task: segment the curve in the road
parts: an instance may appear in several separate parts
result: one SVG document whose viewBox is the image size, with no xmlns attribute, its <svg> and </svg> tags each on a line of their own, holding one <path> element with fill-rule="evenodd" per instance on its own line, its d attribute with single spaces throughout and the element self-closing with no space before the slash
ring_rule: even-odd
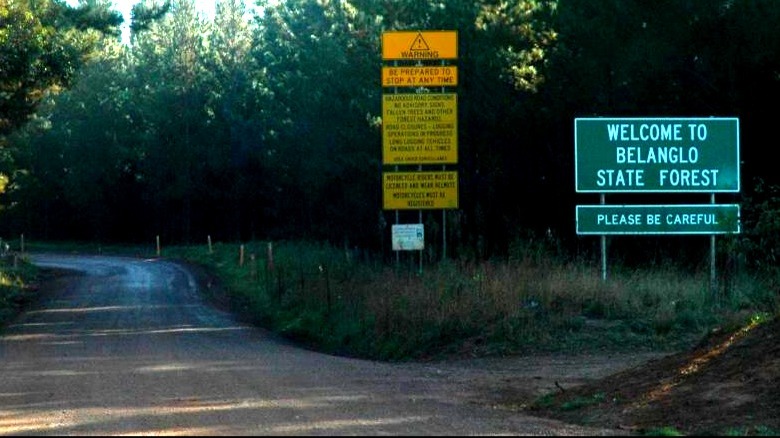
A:
<svg viewBox="0 0 780 438">
<path fill-rule="evenodd" d="M 179 264 L 163 260 L 94 256 L 39 254 L 31 257 L 38 266 L 62 268 L 77 272 L 46 293 L 48 298 L 13 322 L 0 337 L 0 434 L 69 435 L 77 434 L 292 435 L 389 435 L 538 434 L 573 435 L 609 434 L 613 431 L 586 429 L 468 402 L 455 395 L 465 387 L 453 384 L 448 375 L 423 364 L 388 364 L 318 354 L 280 341 L 263 330 L 243 325 L 226 313 L 213 309 L 201 299 L 192 275 Z"/>
</svg>

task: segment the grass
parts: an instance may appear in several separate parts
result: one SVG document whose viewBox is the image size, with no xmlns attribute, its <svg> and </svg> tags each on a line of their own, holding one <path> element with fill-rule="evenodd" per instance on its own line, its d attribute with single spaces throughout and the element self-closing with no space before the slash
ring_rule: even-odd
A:
<svg viewBox="0 0 780 438">
<path fill-rule="evenodd" d="M 38 274 L 38 270 L 23 257 L 10 252 L 0 256 L 0 329 L 8 323 L 32 301 L 37 297 L 37 289 L 34 284 Z"/>
<path fill-rule="evenodd" d="M 777 313 L 777 298 L 767 300 L 762 283 L 749 276 L 733 281 L 728 296 L 714 301 L 708 289 L 708 272 L 684 272 L 670 266 L 618 271 L 606 282 L 602 280 L 595 264 L 562 261 L 538 255 L 477 263 L 450 260 L 426 267 L 421 274 L 415 267 L 355 259 L 355 255 L 331 246 L 296 242 L 273 242 L 273 266 L 269 265 L 267 241 L 244 244 L 244 265 L 239 265 L 239 245 L 215 244 L 210 254 L 204 246 L 169 248 L 165 253 L 207 266 L 219 276 L 245 311 L 265 326 L 324 351 L 385 360 L 432 358 L 448 355 L 493 355 L 533 350 L 548 351 L 646 349 L 680 349 L 696 341 L 715 326 L 739 323 L 748 314 L 763 312 Z"/>
<path fill-rule="evenodd" d="M 435 358 L 450 355 L 486 356 L 529 351 L 579 351 L 679 349 L 692 344 L 714 327 L 739 323 L 748 315 L 778 313 L 778 296 L 766 292 L 773 281 L 743 274 L 729 282 L 728 293 L 714 300 L 708 288 L 708 271 L 691 272 L 666 265 L 634 270 L 615 265 L 607 282 L 602 280 L 596 263 L 570 260 L 535 249 L 519 248 L 506 260 L 481 262 L 449 260 L 426 266 L 421 273 L 412 263 L 389 264 L 324 244 L 296 242 L 254 242 L 240 244 L 215 243 L 209 252 L 207 245 L 164 247 L 161 256 L 186 260 L 203 266 L 216 275 L 230 298 L 233 309 L 248 319 L 322 351 L 352 356 L 389 360 Z M 156 250 L 154 246 L 127 248 L 79 244 L 68 246 L 68 251 L 114 253 L 152 257 Z M 63 251 L 63 247 L 33 245 L 34 250 Z"/>
<path fill-rule="evenodd" d="M 203 266 L 219 286 L 202 291 L 216 299 L 224 292 L 233 310 L 252 322 L 324 352 L 382 360 L 435 359 L 450 356 L 487 356 L 537 351 L 556 352 L 678 350 L 692 346 L 717 327 L 725 331 L 774 318 L 780 308 L 776 277 L 741 271 L 722 286 L 717 297 L 709 289 L 708 269 L 686 270 L 667 263 L 639 269 L 613 264 L 609 280 L 602 281 L 597 263 L 570 259 L 540 251 L 516 251 L 513 257 L 479 263 L 454 259 L 426 265 L 421 273 L 413 263 L 388 263 L 324 244 L 256 241 L 243 244 L 215 243 L 210 249 L 205 245 L 164 247 L 161 256 Z M 29 285 L 36 274 L 28 263 L 18 263 L 15 269 L 8 258 L 0 258 L 0 323 L 16 314 L 36 293 Z M 28 245 L 34 251 L 117 254 L 144 257 L 156 257 L 154 244 L 144 247 L 102 246 L 91 244 L 35 244 Z M 598 393 L 561 404 L 557 410 L 571 412 L 605 401 L 605 394 Z M 729 436 L 778 436 L 778 430 L 760 426 L 730 428 L 723 433 Z M 682 433 L 671 426 L 644 430 L 642 435 L 678 436 Z M 549 409 L 555 402 L 552 393 L 537 399 L 535 406 Z"/>
<path fill-rule="evenodd" d="M 570 411 L 580 409 L 585 407 L 603 402 L 606 398 L 604 393 L 599 392 L 589 397 L 577 397 L 569 401 L 564 402 L 560 407 L 561 410 L 566 411 Z"/>
<path fill-rule="evenodd" d="M 661 427 L 647 430 L 642 433 L 643 436 L 684 436 L 684 434 L 673 427 L 665 426 L 666 427 Z"/>
<path fill-rule="evenodd" d="M 780 430 L 773 429 L 765 426 L 751 426 L 747 427 L 737 427 L 728 429 L 725 433 L 721 434 L 724 436 L 780 436 Z"/>
</svg>

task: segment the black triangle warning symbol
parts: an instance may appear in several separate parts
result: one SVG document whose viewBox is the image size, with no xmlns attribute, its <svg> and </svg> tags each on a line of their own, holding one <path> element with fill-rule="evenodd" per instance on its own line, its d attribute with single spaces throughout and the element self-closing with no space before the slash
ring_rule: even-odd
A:
<svg viewBox="0 0 780 438">
<path fill-rule="evenodd" d="M 421 33 L 418 33 L 412 44 L 410 48 L 411 51 L 429 51 L 430 49 L 427 43 L 423 37 Z"/>
</svg>

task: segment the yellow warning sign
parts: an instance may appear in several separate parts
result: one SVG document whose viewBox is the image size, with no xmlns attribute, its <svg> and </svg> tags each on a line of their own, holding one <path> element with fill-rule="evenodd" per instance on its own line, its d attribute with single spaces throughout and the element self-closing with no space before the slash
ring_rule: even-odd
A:
<svg viewBox="0 0 780 438">
<path fill-rule="evenodd" d="M 457 59 L 457 31 L 393 31 L 382 33 L 382 54 L 383 60 L 434 60 Z"/>
<path fill-rule="evenodd" d="M 383 164 L 436 164 L 457 163 L 458 156 L 457 145 L 457 95 L 453 93 L 426 93 L 424 94 L 384 94 L 382 108 L 383 154 Z"/>
<path fill-rule="evenodd" d="M 422 209 L 458 209 L 458 173 L 454 171 L 434 171 L 430 172 L 383 172 L 383 205 L 386 210 Z"/>
<path fill-rule="evenodd" d="M 421 67 L 416 66 L 412 67 L 382 67 L 382 83 L 384 87 L 428 87 L 457 86 L 458 79 L 456 66 L 441 66 Z"/>
<path fill-rule="evenodd" d="M 428 51 L 431 49 L 430 48 L 427 43 L 424 39 L 422 35 L 423 34 L 418 33 L 413 42 L 409 50 L 414 51 Z"/>
</svg>

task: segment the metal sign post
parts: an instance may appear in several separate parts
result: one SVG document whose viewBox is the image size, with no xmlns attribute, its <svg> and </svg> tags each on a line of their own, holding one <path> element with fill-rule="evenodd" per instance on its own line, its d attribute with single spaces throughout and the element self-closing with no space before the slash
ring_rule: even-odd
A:
<svg viewBox="0 0 780 438">
<path fill-rule="evenodd" d="M 457 93 L 445 93 L 445 87 L 455 87 L 458 83 L 458 69 L 444 61 L 458 58 L 457 31 L 389 31 L 382 34 L 382 61 L 392 61 L 392 66 L 382 66 L 382 87 L 392 87 L 393 93 L 382 95 L 382 164 L 395 166 L 393 172 L 383 172 L 383 208 L 396 210 L 396 225 L 399 225 L 399 210 L 418 209 L 418 222 L 423 223 L 423 209 L 443 209 L 443 257 L 446 256 L 446 209 L 458 208 L 458 171 L 447 171 L 447 165 L 454 165 L 458 163 L 457 134 L 458 127 L 457 106 Z M 441 171 L 424 170 L 423 165 L 441 164 Z M 401 171 L 400 166 L 416 166 L 416 171 Z M 423 252 L 420 248 L 418 269 L 422 272 Z M 398 87 L 405 87 L 413 92 L 399 93 Z M 441 87 L 441 92 L 433 92 L 432 87 Z M 396 265 L 401 256 L 396 253 Z"/>
<path fill-rule="evenodd" d="M 717 299 L 716 267 L 716 238 L 714 233 L 710 235 L 710 288 L 713 299 Z M 714 193 L 710 195 L 710 199 L 711 205 L 715 205 L 715 195 Z"/>
<path fill-rule="evenodd" d="M 603 281 L 606 281 L 607 277 L 607 262 L 606 239 L 606 234 L 601 234 L 600 240 L 601 246 L 601 276 Z M 600 196 L 600 205 L 605 205 L 605 194 L 601 193 Z M 577 220 L 577 224 L 579 225 L 579 220 Z"/>
<path fill-rule="evenodd" d="M 705 117 L 681 118 L 655 117 L 632 118 L 576 118 L 574 128 L 576 193 L 600 193 L 600 205 L 576 206 L 576 226 L 578 235 L 601 235 L 601 278 L 607 279 L 606 241 L 607 235 L 702 234 L 710 235 L 710 288 L 714 298 L 717 290 L 716 259 L 716 234 L 740 234 L 740 205 L 715 205 L 715 193 L 738 193 L 740 189 L 739 118 Z M 605 205 L 605 193 L 710 193 L 710 204 L 694 205 Z"/>
</svg>

